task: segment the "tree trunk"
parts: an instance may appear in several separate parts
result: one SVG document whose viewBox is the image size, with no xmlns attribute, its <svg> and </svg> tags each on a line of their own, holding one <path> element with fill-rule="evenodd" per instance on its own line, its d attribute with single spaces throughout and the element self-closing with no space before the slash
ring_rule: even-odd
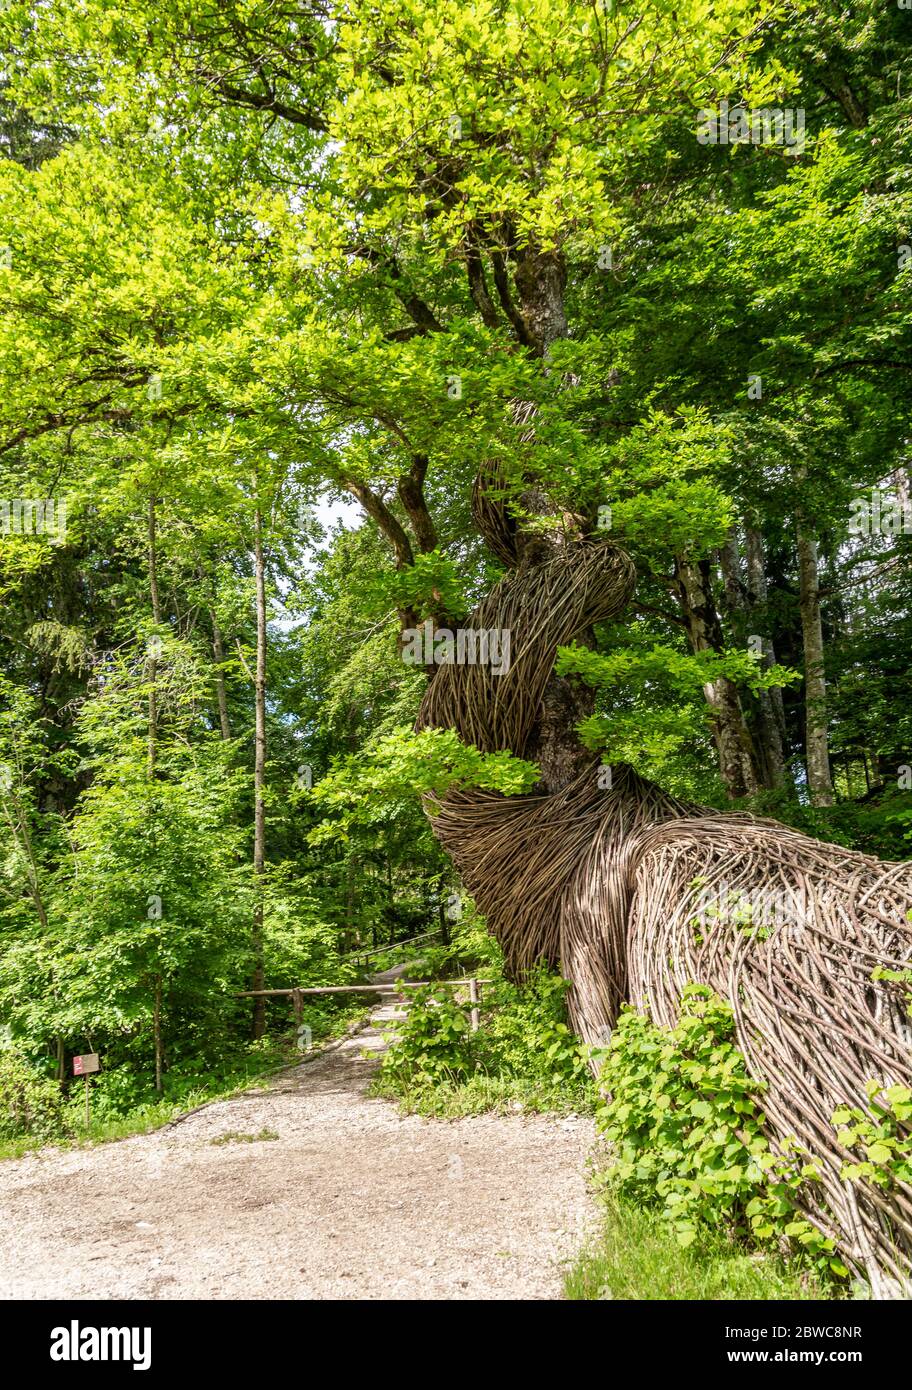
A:
<svg viewBox="0 0 912 1390">
<path fill-rule="evenodd" d="M 441 942 L 443 946 L 448 946 L 450 942 L 449 924 L 448 924 L 444 902 L 443 885 L 441 884 L 438 895 L 438 916 Z"/>
<path fill-rule="evenodd" d="M 519 254 L 516 265 L 515 282 L 520 304 L 520 310 L 528 335 L 538 355 L 546 357 L 551 344 L 567 335 L 568 327 L 563 296 L 566 283 L 566 268 L 560 255 L 555 252 L 543 252 L 528 247 Z"/>
<path fill-rule="evenodd" d="M 757 575 L 751 573 L 751 560 L 756 564 L 756 545 L 763 542 L 758 533 L 749 531 L 746 549 L 748 583 L 744 583 L 737 530 L 732 528 L 719 555 L 724 584 L 725 603 L 732 632 L 738 646 L 744 648 L 753 639 L 760 638 L 762 642 L 761 663 L 766 670 L 773 665 L 772 641 L 756 631 L 757 616 L 766 621 L 765 612 L 756 613 L 754 605 L 757 600 L 750 581 L 757 582 Z M 786 776 L 781 734 L 774 715 L 772 694 L 778 694 L 781 702 L 781 691 L 762 690 L 746 697 L 746 719 L 755 751 L 757 771 L 762 786 L 773 790 L 784 783 Z M 762 608 L 766 606 L 766 582 L 762 567 L 762 549 L 760 550 L 760 578 L 762 582 Z"/>
<path fill-rule="evenodd" d="M 777 787 L 788 779 L 785 754 L 787 736 L 784 706 L 781 687 L 775 687 L 760 694 L 760 719 L 769 766 L 775 780 L 770 784 Z M 760 614 L 762 625 L 768 625 L 768 590 L 763 535 L 749 523 L 746 529 L 746 552 L 747 584 L 751 608 Z M 771 637 L 761 634 L 763 638 L 764 663 L 768 668 L 776 663 L 775 647 Z"/>
<path fill-rule="evenodd" d="M 254 833 L 254 859 L 255 897 L 252 942 L 254 962 L 252 990 L 261 990 L 265 987 L 263 922 L 264 916 L 263 894 L 264 886 L 266 838 L 265 811 L 266 728 L 266 617 L 265 568 L 262 511 L 258 500 L 255 515 L 256 658 L 255 687 Z M 258 1040 L 265 1033 L 266 1007 L 264 997 L 255 997 L 253 1014 L 253 1037 Z"/>
<path fill-rule="evenodd" d="M 542 777 L 537 789 L 554 793 L 569 785 L 592 761 L 592 755 L 581 743 L 576 730 L 581 722 L 593 714 L 595 707 L 595 695 L 593 689 L 555 674 L 548 681 L 542 699 L 537 727 L 524 756 L 539 765 Z M 582 646 L 588 634 L 582 634 L 576 641 Z"/>
<path fill-rule="evenodd" d="M 221 733 L 223 741 L 229 741 L 232 736 L 228 710 L 224 670 L 225 655 L 223 637 L 214 609 L 209 608 L 212 631 L 212 644 L 215 663 L 214 680 L 216 691 Z"/>
<path fill-rule="evenodd" d="M 761 784 L 752 740 L 745 721 L 737 689 L 729 679 L 721 677 L 704 685 L 704 693 L 710 708 L 720 771 L 728 796 L 732 799 L 755 793 Z M 680 555 L 676 561 L 676 575 L 680 603 L 686 622 L 692 650 L 696 653 L 707 651 L 722 652 L 724 639 L 712 592 L 710 565 L 707 559 L 696 561 Z"/>
<path fill-rule="evenodd" d="M 726 606 L 728 610 L 734 637 L 738 645 L 744 645 L 747 636 L 745 591 L 741 575 L 741 562 L 739 541 L 737 529 L 733 527 L 729 532 L 719 553 L 719 557 Z"/>
<path fill-rule="evenodd" d="M 153 1023 L 154 1054 L 155 1070 L 155 1089 L 157 1094 L 161 1095 L 163 1091 L 162 1070 L 163 1072 L 162 1059 L 161 1016 L 162 1002 L 162 980 L 160 974 L 155 977 L 154 992 Z"/>
<path fill-rule="evenodd" d="M 346 911 L 347 937 L 349 945 L 361 946 L 360 926 L 356 931 L 354 902 L 355 896 L 355 866 L 354 861 L 350 856 L 346 862 Z"/>
<path fill-rule="evenodd" d="M 593 759 L 581 745 L 575 728 L 595 711 L 595 693 L 583 684 L 552 673 L 543 694 L 538 726 L 525 755 L 541 768 L 540 790 L 555 793 L 571 783 Z M 529 342 L 540 357 L 547 358 L 551 344 L 567 335 L 568 327 L 563 296 L 566 280 L 566 269 L 559 254 L 528 249 L 518 256 L 514 277 L 520 309 Z M 545 533 L 519 530 L 517 537 L 520 564 L 533 566 L 551 557 L 554 547 L 568 544 L 567 535 L 557 531 Z M 555 510 L 534 484 L 522 498 L 525 510 L 551 515 Z M 517 403 L 516 416 L 530 424 L 530 438 L 534 437 L 534 412 L 528 403 Z M 591 633 L 583 632 L 575 639 L 581 644 L 591 643 Z"/>
<path fill-rule="evenodd" d="M 834 797 L 829 758 L 824 651 L 820 602 L 817 542 L 799 520 L 797 538 L 799 574 L 799 588 L 805 671 L 806 747 L 806 761 L 808 788 L 812 804 L 816 806 L 832 806 Z"/>
<path fill-rule="evenodd" d="M 520 978 L 541 960 L 559 965 L 569 982 L 569 1017 L 585 1041 L 603 1045 L 625 999 L 667 1028 L 679 1018 L 684 987 L 694 980 L 719 993 L 732 1007 L 738 1045 L 752 1074 L 764 1083 L 764 1109 L 773 1141 L 794 1135 L 822 1147 L 822 1199 L 811 1196 L 806 1213 L 841 1240 L 838 1248 L 869 1277 L 898 1268 L 896 1230 L 881 1219 L 882 1194 L 842 1180 L 845 1152 L 832 1135 L 830 1117 L 838 1104 L 864 1100 L 864 1083 L 887 1066 L 889 1077 L 911 1082 L 905 1013 L 871 977 L 870 963 L 900 949 L 907 960 L 912 948 L 896 927 L 912 910 L 912 866 L 904 872 L 769 822 L 687 806 L 621 766 L 603 790 L 593 758 L 574 781 L 560 785 L 576 762 L 575 703 L 556 696 L 553 678 L 554 652 L 597 623 L 617 618 L 630 598 L 634 577 L 629 557 L 609 543 L 528 537 L 496 511 L 474 508 L 481 533 L 511 571 L 476 607 L 466 624 L 481 630 L 509 626 L 521 657 L 501 679 L 469 665 L 444 664 L 433 674 L 419 711 L 418 728 L 452 728 L 484 753 L 507 749 L 542 763 L 546 793 L 509 797 L 479 789 L 454 789 L 429 805 L 434 833 L 449 852 L 502 949 L 509 973 Z M 707 891 L 710 905 L 767 890 L 773 882 L 801 909 L 797 929 L 752 935 L 715 916 L 711 932 L 695 933 L 694 915 Z M 753 790 L 755 765 L 736 695 L 720 683 L 706 692 L 715 716 L 721 761 L 739 790 Z M 695 650 L 722 649 L 708 563 L 678 562 L 678 584 Z M 523 293 L 524 316 L 540 343 L 556 278 L 552 274 Z M 912 1251 L 911 1189 L 903 1188 L 902 1260 Z M 846 1029 L 845 1019 L 877 1019 L 876 1029 Z M 811 591 L 803 571 L 802 599 Z M 813 593 L 819 633 L 815 566 Z"/>
<path fill-rule="evenodd" d="M 147 528 L 149 580 L 153 622 L 157 629 L 162 620 L 157 568 L 157 536 L 155 498 L 150 496 L 148 502 Z M 148 775 L 151 780 L 155 774 L 157 755 L 157 695 L 156 688 L 158 663 L 154 647 L 148 658 L 149 691 L 148 696 L 148 729 L 147 762 Z"/>
</svg>

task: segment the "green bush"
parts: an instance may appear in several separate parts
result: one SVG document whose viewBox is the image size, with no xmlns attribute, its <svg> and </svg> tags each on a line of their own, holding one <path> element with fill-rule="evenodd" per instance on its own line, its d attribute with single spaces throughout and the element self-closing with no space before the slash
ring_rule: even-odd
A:
<svg viewBox="0 0 912 1390">
<path fill-rule="evenodd" d="M 468 1011 L 454 1000 L 449 989 L 435 989 L 431 985 L 414 991 L 407 1016 L 401 1024 L 383 1058 L 382 1071 L 384 1081 L 404 1087 L 420 1087 L 444 1081 L 464 1080 L 477 1069 L 480 1060 L 471 1029 Z"/>
<path fill-rule="evenodd" d="M 0 1051 L 0 1141 L 30 1136 L 40 1140 L 48 1140 L 59 1137 L 68 1131 L 64 1117 L 62 1092 L 56 1082 L 42 1075 L 16 1050 Z"/>
<path fill-rule="evenodd" d="M 840 1106 L 832 1117 L 839 1143 L 847 1150 L 856 1150 L 856 1161 L 843 1164 L 842 1175 L 844 1181 L 866 1180 L 885 1190 L 889 1190 L 898 1182 L 909 1184 L 912 1180 L 912 1091 L 900 1084 L 888 1085 L 872 1080 L 867 1083 L 868 1113 L 859 1107 Z"/>
<path fill-rule="evenodd" d="M 496 982 L 487 992 L 487 1000 L 493 1007 L 486 1016 L 482 1039 L 487 1064 L 491 1071 L 574 1093 L 591 1091 L 586 1053 L 567 1024 L 565 1000 L 568 983 L 540 964 L 519 986 L 503 981 Z"/>
<path fill-rule="evenodd" d="M 607 1180 L 621 1198 L 658 1211 L 684 1247 L 708 1233 L 748 1239 L 759 1247 L 777 1248 L 789 1241 L 819 1267 L 843 1277 L 849 1272 L 833 1253 L 835 1245 L 802 1216 L 798 1199 L 803 1186 L 816 1180 L 819 1171 L 795 1145 L 773 1153 L 763 1132 L 764 1118 L 757 1099 L 762 1088 L 748 1073 L 744 1058 L 734 1045 L 734 1022 L 730 1007 L 704 987 L 690 985 L 683 996 L 680 1019 L 673 1029 L 663 1031 L 635 1011 L 625 1009 L 605 1054 L 599 1083 L 608 1097 L 599 1108 L 599 1122 L 615 1155 Z"/>
<path fill-rule="evenodd" d="M 469 1003 L 455 1001 L 449 988 L 429 987 L 416 992 L 407 1016 L 398 1028 L 384 1058 L 377 1087 L 381 1093 L 397 1095 L 410 1108 L 425 1113 L 465 1114 L 492 1108 L 591 1109 L 594 1093 L 586 1053 L 568 1026 L 565 1011 L 566 983 L 541 965 L 519 986 L 497 977 L 485 985 L 481 1003 L 481 1028 L 471 1032 Z"/>
</svg>

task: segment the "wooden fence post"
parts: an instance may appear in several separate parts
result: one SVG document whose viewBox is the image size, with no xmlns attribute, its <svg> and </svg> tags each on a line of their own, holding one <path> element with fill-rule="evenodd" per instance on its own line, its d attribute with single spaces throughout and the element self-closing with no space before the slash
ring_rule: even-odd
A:
<svg viewBox="0 0 912 1390">
<path fill-rule="evenodd" d="M 296 1038 L 299 1036 L 299 1031 L 303 1021 L 303 1015 L 304 997 L 301 989 L 297 988 L 292 993 L 294 1013 Z"/>
<path fill-rule="evenodd" d="M 472 978 L 469 981 L 469 998 L 472 1006 L 470 1011 L 471 1029 L 473 1032 L 478 1031 L 480 1022 L 479 1010 L 477 1006 L 479 1002 L 480 992 L 478 979 Z"/>
</svg>

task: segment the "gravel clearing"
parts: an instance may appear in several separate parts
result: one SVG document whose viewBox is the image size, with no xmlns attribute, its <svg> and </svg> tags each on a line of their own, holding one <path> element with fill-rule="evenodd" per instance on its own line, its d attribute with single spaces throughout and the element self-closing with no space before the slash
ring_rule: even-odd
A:
<svg viewBox="0 0 912 1390">
<path fill-rule="evenodd" d="M 277 1077 L 270 1088 L 214 1104 L 161 1131 L 83 1150 L 48 1150 L 3 1164 L 0 1194 L 0 1297 L 7 1299 L 560 1299 L 562 1261 L 576 1254 L 594 1222 L 594 1206 L 586 1190 L 585 1160 L 595 1138 L 590 1120 L 529 1115 L 475 1117 L 449 1121 L 400 1116 L 392 1103 L 364 1095 L 375 1061 L 360 1054 L 382 1049 L 381 1033 L 373 1026 L 312 1061 Z M 279 1136 L 247 1142 L 225 1136 L 263 1133 Z M 381 1026 L 390 1009 L 374 1014 Z"/>
</svg>

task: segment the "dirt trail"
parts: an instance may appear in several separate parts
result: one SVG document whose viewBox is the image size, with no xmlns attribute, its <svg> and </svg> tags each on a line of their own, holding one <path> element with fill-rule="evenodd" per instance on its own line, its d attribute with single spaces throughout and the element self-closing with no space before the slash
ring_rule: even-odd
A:
<svg viewBox="0 0 912 1390">
<path fill-rule="evenodd" d="M 316 1059 L 278 1077 L 270 1088 L 213 1104 L 166 1130 L 80 1151 L 45 1151 L 0 1166 L 0 1298 L 552 1299 L 561 1297 L 560 1261 L 576 1253 L 594 1214 L 585 1186 L 585 1159 L 594 1138 L 586 1119 L 489 1115 L 450 1122 L 400 1116 L 393 1105 L 363 1093 L 375 1062 L 360 1054 L 382 1050 L 381 1030 L 373 1026 Z M 213 1143 L 229 1134 L 259 1135 L 263 1129 L 278 1138 Z M 381 1028 L 393 1005 L 375 1012 Z"/>
</svg>

